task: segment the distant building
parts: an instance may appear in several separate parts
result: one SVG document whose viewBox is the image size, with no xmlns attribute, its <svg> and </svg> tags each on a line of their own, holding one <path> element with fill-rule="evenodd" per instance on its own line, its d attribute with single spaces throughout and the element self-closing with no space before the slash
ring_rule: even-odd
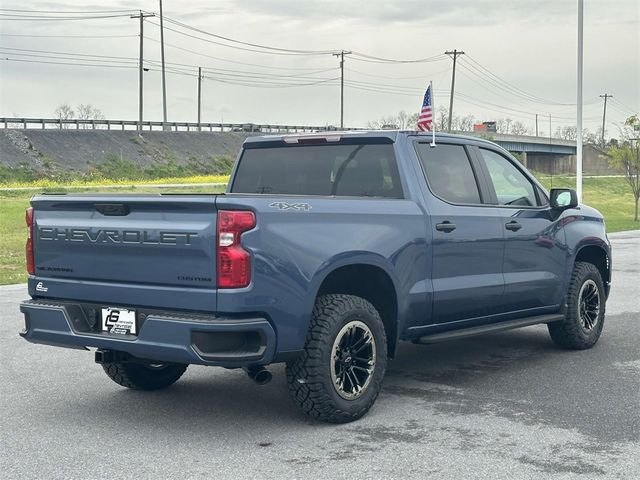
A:
<svg viewBox="0 0 640 480">
<path fill-rule="evenodd" d="M 488 132 L 497 133 L 497 131 L 496 122 L 491 121 L 493 122 L 483 122 L 479 124 L 474 124 L 473 129 L 474 131 L 479 132 Z"/>
</svg>

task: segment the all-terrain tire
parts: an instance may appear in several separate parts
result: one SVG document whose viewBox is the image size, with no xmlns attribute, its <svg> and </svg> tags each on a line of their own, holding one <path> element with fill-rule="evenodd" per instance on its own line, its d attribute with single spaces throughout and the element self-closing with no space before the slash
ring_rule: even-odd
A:
<svg viewBox="0 0 640 480">
<path fill-rule="evenodd" d="M 290 394 L 293 399 L 306 414 L 318 420 L 334 423 L 347 423 L 362 417 L 371 407 L 379 394 L 386 369 L 387 357 L 387 342 L 384 326 L 379 314 L 370 302 L 358 296 L 339 294 L 329 294 L 318 298 L 314 307 L 303 353 L 296 359 L 287 363 L 286 371 Z M 338 388 L 332 379 L 332 354 L 336 338 L 345 327 L 354 322 L 362 322 L 368 327 L 375 347 L 375 353 L 370 349 L 371 356 L 376 359 L 370 379 L 357 398 L 345 399 L 338 392 Z"/>
<path fill-rule="evenodd" d="M 131 389 L 144 390 L 157 390 L 169 387 L 177 381 L 187 369 L 187 365 L 179 364 L 163 364 L 151 365 L 129 362 L 102 363 L 105 373 L 115 382 L 120 385 Z"/>
<path fill-rule="evenodd" d="M 576 262 L 572 274 L 566 297 L 565 312 L 565 317 L 562 321 L 549 323 L 548 328 L 552 340 L 559 346 L 566 349 L 581 350 L 593 347 L 598 340 L 604 327 L 605 313 L 605 291 L 604 284 L 599 271 L 593 264 L 585 262 Z M 581 292 L 585 286 L 596 286 L 599 303 L 598 314 L 593 316 L 595 320 L 592 328 L 585 328 L 581 319 Z"/>
</svg>

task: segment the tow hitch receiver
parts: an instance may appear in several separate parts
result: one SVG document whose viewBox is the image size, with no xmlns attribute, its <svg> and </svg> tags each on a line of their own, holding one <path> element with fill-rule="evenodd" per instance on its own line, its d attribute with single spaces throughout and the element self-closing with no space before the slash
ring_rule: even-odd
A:
<svg viewBox="0 0 640 480">
<path fill-rule="evenodd" d="M 99 349 L 95 351 L 95 363 L 101 364 L 119 362 L 127 362 L 131 360 L 131 355 L 127 353 L 123 352 L 108 350 Z"/>
</svg>

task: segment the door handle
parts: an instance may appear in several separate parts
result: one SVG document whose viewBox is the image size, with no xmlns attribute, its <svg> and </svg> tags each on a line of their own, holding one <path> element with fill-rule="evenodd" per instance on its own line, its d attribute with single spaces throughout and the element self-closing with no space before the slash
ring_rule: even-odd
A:
<svg viewBox="0 0 640 480">
<path fill-rule="evenodd" d="M 444 222 L 436 224 L 436 230 L 441 231 L 448 233 L 456 229 L 456 225 L 448 221 L 444 221 Z"/>
<path fill-rule="evenodd" d="M 506 229 L 512 231 L 517 231 L 522 228 L 522 225 L 515 221 L 508 222 L 505 226 Z"/>
</svg>

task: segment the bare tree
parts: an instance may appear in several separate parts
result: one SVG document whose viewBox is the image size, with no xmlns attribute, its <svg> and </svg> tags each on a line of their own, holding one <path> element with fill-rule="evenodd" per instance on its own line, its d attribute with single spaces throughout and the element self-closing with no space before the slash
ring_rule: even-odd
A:
<svg viewBox="0 0 640 480">
<path fill-rule="evenodd" d="M 367 122 L 367 128 L 371 129 L 392 128 L 396 128 L 401 130 L 410 129 L 415 129 L 418 121 L 418 113 L 409 114 L 405 111 L 401 111 L 396 115 L 384 116 L 379 119 Z"/>
<path fill-rule="evenodd" d="M 599 126 L 594 133 L 585 128 L 582 133 L 583 141 L 586 144 L 600 145 L 601 141 L 601 132 L 602 130 Z"/>
<path fill-rule="evenodd" d="M 516 121 L 512 124 L 511 129 L 511 133 L 514 135 L 527 135 L 530 133 L 530 129 L 521 121 Z"/>
<path fill-rule="evenodd" d="M 509 118 L 506 118 L 505 121 L 505 133 L 507 134 L 511 133 L 511 129 L 513 121 L 513 120 Z"/>
<path fill-rule="evenodd" d="M 440 107 L 435 115 L 435 126 L 437 131 L 446 131 L 448 124 L 448 110 L 444 107 Z"/>
<path fill-rule="evenodd" d="M 618 146 L 613 146 L 608 149 L 610 157 L 610 165 L 620 170 L 624 175 L 632 190 L 634 198 L 634 222 L 638 222 L 638 206 L 640 198 L 640 140 L 631 136 L 640 130 L 640 119 L 637 114 L 625 120 L 625 127 L 622 132 L 622 137 Z"/>
<path fill-rule="evenodd" d="M 408 123 L 409 115 L 403 110 L 401 110 L 398 114 L 396 118 L 397 118 L 397 120 L 395 124 L 397 125 L 399 129 L 406 129 L 408 125 Z"/>
<path fill-rule="evenodd" d="M 413 129 L 417 128 L 417 124 L 419 116 L 419 113 L 416 112 L 409 115 L 407 119 L 407 124 L 405 128 L 409 129 Z"/>
<path fill-rule="evenodd" d="M 70 105 L 66 104 L 62 104 L 54 110 L 55 117 L 59 120 L 65 120 L 74 119 L 75 113 L 73 109 Z M 60 123 L 60 128 L 65 128 L 63 129 L 69 128 L 69 124 L 64 124 Z"/>
<path fill-rule="evenodd" d="M 458 128 L 459 131 L 465 132 L 469 132 L 473 131 L 473 127 L 475 122 L 475 117 L 472 115 L 466 115 L 468 116 L 461 117 L 459 121 Z"/>
<path fill-rule="evenodd" d="M 575 140 L 577 137 L 577 126 L 558 126 L 555 133 L 556 137 L 567 140 Z"/>
<path fill-rule="evenodd" d="M 101 110 L 97 108 L 90 104 L 79 104 L 77 107 L 77 118 L 83 120 L 101 120 L 105 119 L 105 117 Z M 88 125 L 81 125 L 81 128 L 88 128 Z"/>
</svg>

